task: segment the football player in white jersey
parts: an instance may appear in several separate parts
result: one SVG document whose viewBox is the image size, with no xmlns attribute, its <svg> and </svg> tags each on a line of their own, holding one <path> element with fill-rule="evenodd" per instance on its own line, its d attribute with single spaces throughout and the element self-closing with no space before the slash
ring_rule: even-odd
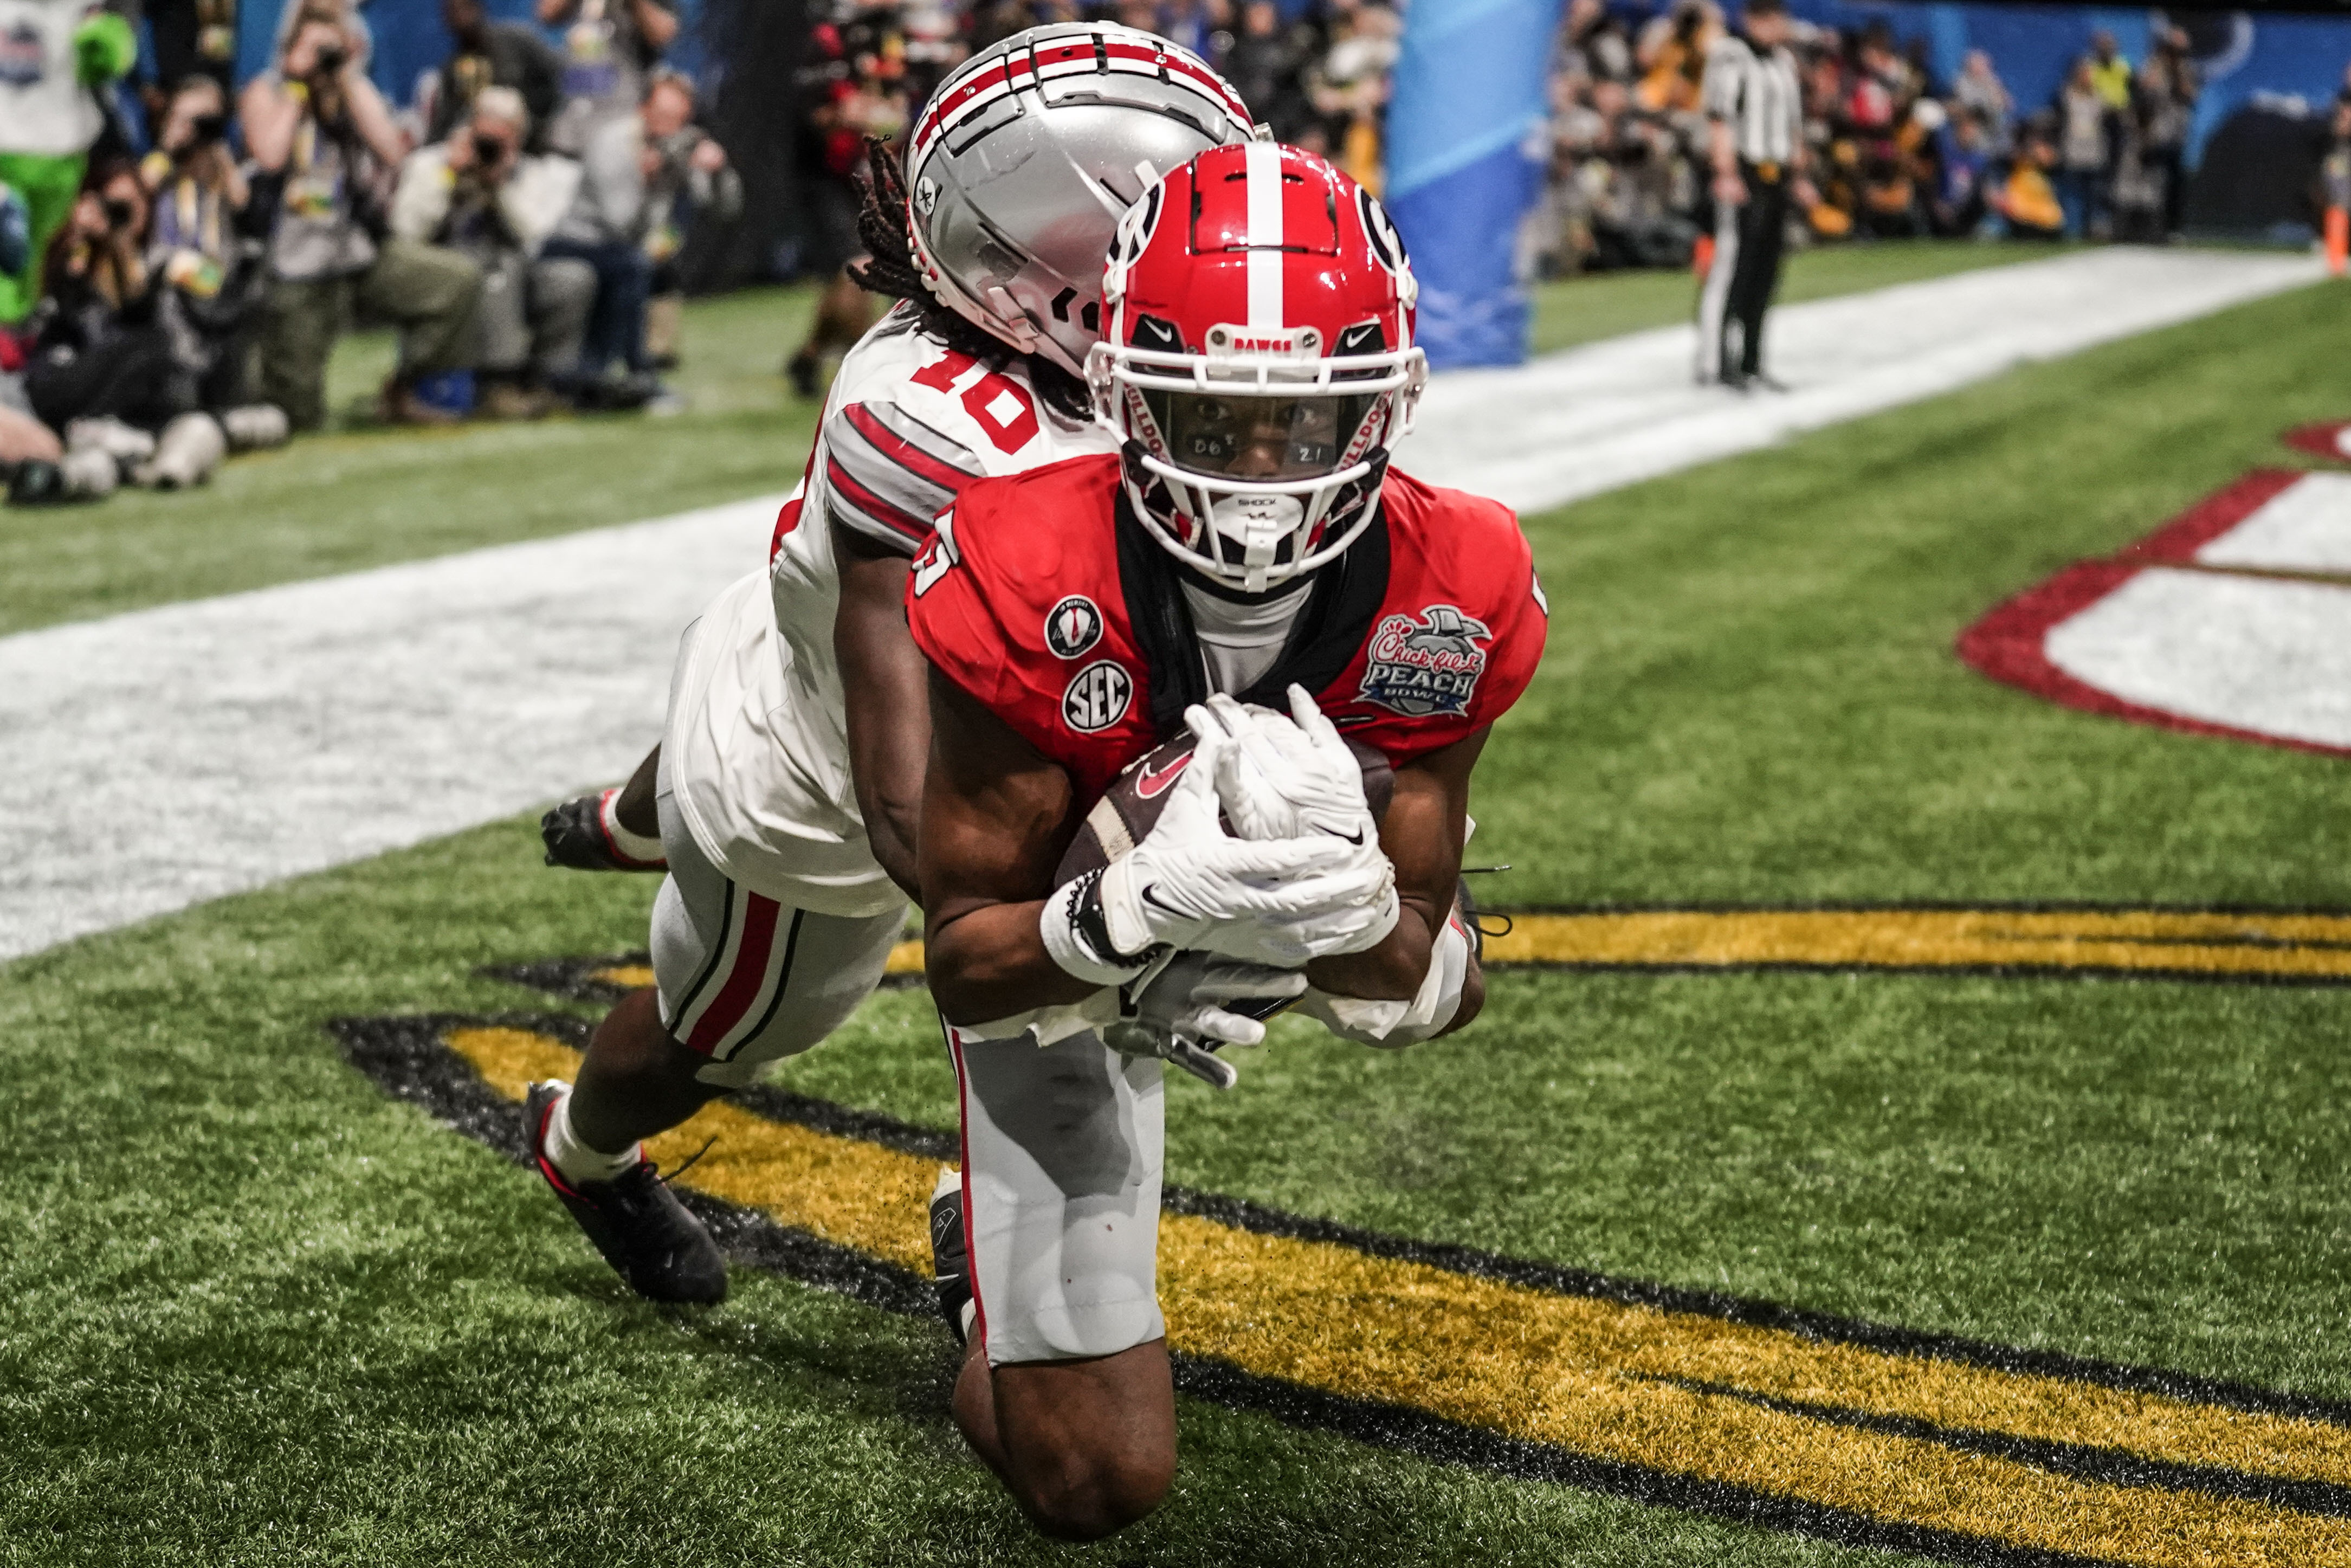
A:
<svg viewBox="0 0 2351 1568">
<path fill-rule="evenodd" d="M 662 746 L 628 792 L 606 791 L 549 813 L 549 861 L 666 868 L 650 933 L 657 986 L 619 1003 L 590 1040 L 577 1084 L 534 1084 L 526 1104 L 526 1133 L 538 1169 L 605 1258 L 641 1295 L 669 1301 L 716 1301 L 727 1288 L 719 1249 L 643 1158 L 640 1143 L 834 1030 L 878 983 L 914 887 L 915 819 L 929 743 L 925 664 L 905 628 L 905 577 L 936 516 L 969 482 L 1117 447 L 1092 418 L 1081 367 L 1100 333 L 1102 263 L 1121 214 L 1145 187 L 1207 148 L 1250 138 L 1248 111 L 1234 90 L 1197 58 L 1165 39 L 1103 23 L 1035 27 L 977 55 L 943 82 L 912 131 L 902 184 L 883 154 L 861 227 L 872 255 L 859 281 L 902 301 L 842 361 L 807 472 L 778 518 L 769 563 L 721 593 L 683 638 Z M 650 784 L 658 828 L 630 818 Z"/>
</svg>

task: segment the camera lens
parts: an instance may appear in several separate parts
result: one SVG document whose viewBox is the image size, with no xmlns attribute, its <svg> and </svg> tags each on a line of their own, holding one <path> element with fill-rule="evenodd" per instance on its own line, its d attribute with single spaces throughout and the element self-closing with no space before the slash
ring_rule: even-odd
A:
<svg viewBox="0 0 2351 1568">
<path fill-rule="evenodd" d="M 316 57 L 318 68 L 322 72 L 332 73 L 340 71 L 348 60 L 348 51 L 338 46 L 329 46 L 319 50 Z"/>
<path fill-rule="evenodd" d="M 117 229 L 130 226 L 136 217 L 136 209 L 131 203 L 120 198 L 110 198 L 104 199 L 103 205 L 110 225 Z"/>
<path fill-rule="evenodd" d="M 501 139 L 488 134 L 476 134 L 474 139 L 475 154 L 477 160 L 486 164 L 495 164 L 502 161 L 505 155 L 505 144 Z"/>
<path fill-rule="evenodd" d="M 196 117 L 190 122 L 190 139 L 193 145 L 202 145 L 223 141 L 226 133 L 226 118 L 221 114 L 207 114 Z"/>
</svg>

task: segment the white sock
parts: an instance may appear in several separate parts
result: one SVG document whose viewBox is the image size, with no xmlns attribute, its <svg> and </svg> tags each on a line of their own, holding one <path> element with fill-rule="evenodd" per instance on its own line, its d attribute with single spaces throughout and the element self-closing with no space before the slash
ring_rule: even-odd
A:
<svg viewBox="0 0 2351 1568">
<path fill-rule="evenodd" d="M 660 862 L 665 861 L 665 852 L 660 837 L 637 834 L 624 826 L 617 817 L 617 801 L 621 789 L 613 789 L 603 793 L 599 809 L 603 829 L 618 850 L 630 859 L 643 862 Z"/>
<path fill-rule="evenodd" d="M 620 1155 L 607 1155 L 580 1142 L 572 1129 L 569 1106 L 574 1091 L 567 1087 L 548 1120 L 545 1140 L 545 1154 L 559 1171 L 574 1182 L 604 1182 L 613 1180 L 635 1166 L 643 1157 L 642 1144 L 634 1144 Z"/>
</svg>

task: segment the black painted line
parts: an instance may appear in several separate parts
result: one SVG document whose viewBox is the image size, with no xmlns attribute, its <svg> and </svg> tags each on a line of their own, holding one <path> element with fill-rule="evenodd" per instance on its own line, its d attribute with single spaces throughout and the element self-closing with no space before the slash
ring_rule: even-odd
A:
<svg viewBox="0 0 2351 1568">
<path fill-rule="evenodd" d="M 1661 1376 L 1648 1380 L 1829 1425 L 1930 1443 L 1941 1448 L 2011 1461 L 2087 1481 L 2112 1486 L 2195 1492 L 2218 1498 L 2257 1502 L 2312 1514 L 2351 1518 L 2351 1487 L 2321 1481 L 2264 1475 L 2226 1468 L 2158 1459 L 2112 1448 L 2022 1437 L 1979 1428 L 1956 1427 L 1920 1418 L 1881 1414 L 1776 1396 L 1733 1385 Z"/>
<path fill-rule="evenodd" d="M 2100 1560 L 2010 1547 L 1994 1540 L 1877 1520 L 1857 1512 L 1691 1477 L 1597 1459 L 1444 1419 L 1414 1408 L 1358 1400 L 1245 1372 L 1221 1361 L 1181 1354 L 1172 1356 L 1176 1386 L 1187 1396 L 1269 1416 L 1294 1428 L 1331 1431 L 1360 1443 L 1520 1479 L 1573 1488 L 1766 1530 L 1849 1545 L 1903 1551 L 1970 1568 L 2101 1568 Z M 499 1096 L 441 1036 L 445 1028 L 538 1026 L 526 1020 L 413 1014 L 399 1018 L 333 1019 L 328 1025 L 351 1065 L 387 1092 L 522 1166 L 528 1159 L 517 1106 Z M 904 1270 L 690 1188 L 679 1193 L 735 1263 L 831 1291 L 896 1315 L 935 1318 L 934 1286 Z"/>
<path fill-rule="evenodd" d="M 1896 1355 L 1939 1360 L 2011 1374 L 2066 1380 L 2243 1411 L 2351 1427 L 2351 1401 L 2295 1393 L 2143 1364 L 2124 1364 L 1825 1313 L 1735 1295 L 1633 1280 L 1458 1245 L 1389 1234 L 1324 1218 L 1293 1215 L 1244 1199 L 1169 1184 L 1163 1188 L 1163 1207 L 1258 1234 L 1336 1245 L 1364 1253 L 1547 1292 L 1693 1315 Z M 737 1104 L 768 1117 L 948 1163 L 959 1157 L 955 1134 L 761 1085 L 729 1097 Z M 441 1028 L 504 1027 L 536 1030 L 579 1047 L 593 1028 L 588 1020 L 558 1015 L 424 1015 L 390 1019 L 335 1021 L 330 1030 L 392 1025 Z"/>
</svg>

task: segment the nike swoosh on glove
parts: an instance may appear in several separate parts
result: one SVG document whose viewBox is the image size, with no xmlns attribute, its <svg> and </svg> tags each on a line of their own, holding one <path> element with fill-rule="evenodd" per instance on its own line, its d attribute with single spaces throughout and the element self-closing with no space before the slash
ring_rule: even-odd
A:
<svg viewBox="0 0 2351 1568">
<path fill-rule="evenodd" d="M 1326 954 L 1359 951 L 1376 944 L 1395 924 L 1397 910 L 1392 868 L 1374 846 L 1354 847 L 1331 836 L 1251 841 L 1232 838 L 1223 831 L 1213 778 L 1221 737 L 1203 737 L 1152 831 L 1134 849 L 1102 871 L 1071 882 L 1047 899 L 1040 917 L 1040 935 L 1050 955 L 1065 972 L 1100 985 L 1122 984 L 1140 975 L 1156 948 L 1205 949 L 1253 964 L 1292 969 Z"/>
<path fill-rule="evenodd" d="M 1186 721 L 1196 735 L 1219 737 L 1214 774 L 1226 816 L 1239 838 L 1258 840 L 1330 835 L 1357 845 L 1375 842 L 1377 830 L 1366 800 L 1359 760 L 1306 690 L 1294 683 L 1289 689 L 1290 716 L 1246 706 L 1221 693 L 1186 710 Z"/>
</svg>

